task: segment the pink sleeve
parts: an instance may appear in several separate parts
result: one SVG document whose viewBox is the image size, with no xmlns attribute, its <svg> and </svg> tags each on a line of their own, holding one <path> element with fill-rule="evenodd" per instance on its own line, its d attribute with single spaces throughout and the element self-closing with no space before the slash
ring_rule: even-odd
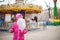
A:
<svg viewBox="0 0 60 40">
<path fill-rule="evenodd" d="M 23 32 L 25 34 L 26 34 L 28 30 L 27 29 L 26 27 Z"/>
<path fill-rule="evenodd" d="M 10 31 L 12 34 L 14 31 L 14 23 L 13 23 L 11 28 Z"/>
</svg>

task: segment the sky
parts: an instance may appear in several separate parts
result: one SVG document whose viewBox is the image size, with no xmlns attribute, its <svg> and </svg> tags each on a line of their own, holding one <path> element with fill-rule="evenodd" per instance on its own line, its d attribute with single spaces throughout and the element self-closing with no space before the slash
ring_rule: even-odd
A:
<svg viewBox="0 0 60 40">
<path fill-rule="evenodd" d="M 0 6 L 2 4 L 7 4 L 8 3 L 12 4 L 15 3 L 15 0 L 4 0 L 4 2 L 0 2 Z"/>
<path fill-rule="evenodd" d="M 49 3 L 50 3 L 50 7 L 54 8 L 52 7 L 54 7 L 54 3 L 53 0 L 36 0 L 30 3 L 32 3 L 40 6 L 40 5 L 44 8 L 42 9 L 46 9 L 49 8 L 45 5 L 47 4 L 49 7 Z M 58 0 L 57 2 L 57 6 L 59 9 L 60 5 L 60 0 Z M 45 4 L 45 2 L 46 2 L 46 3 Z"/>
<path fill-rule="evenodd" d="M 36 4 L 34 5 L 42 6 L 43 9 L 47 9 L 48 7 L 45 5 L 47 4 L 49 7 L 49 3 L 50 3 L 50 7 L 52 7 L 53 9 L 54 5 L 53 0 L 28 0 L 25 2 L 29 3 Z M 0 2 L 0 6 L 2 4 L 7 4 L 8 3 L 12 4 L 15 3 L 15 0 L 5 0 L 4 2 Z M 60 7 L 60 0 L 57 0 L 57 7 L 60 8 L 59 5 Z M 46 4 L 44 3 L 46 2 Z"/>
</svg>

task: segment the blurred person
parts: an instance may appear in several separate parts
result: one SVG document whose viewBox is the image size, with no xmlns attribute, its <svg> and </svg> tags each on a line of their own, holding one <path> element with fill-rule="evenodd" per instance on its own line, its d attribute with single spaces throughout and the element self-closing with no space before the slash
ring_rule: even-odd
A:
<svg viewBox="0 0 60 40">
<path fill-rule="evenodd" d="M 37 23 L 37 17 L 35 15 L 34 19 Z"/>
<path fill-rule="evenodd" d="M 15 16 L 13 14 L 11 19 L 13 23 L 15 20 Z"/>
<path fill-rule="evenodd" d="M 3 27 L 4 25 L 4 17 L 2 16 L 0 20 L 0 26 Z"/>
<path fill-rule="evenodd" d="M 17 15 L 16 13 L 16 20 L 12 25 L 12 26 L 10 30 L 11 33 L 15 33 L 14 34 L 13 40 L 24 40 L 24 34 L 28 33 L 27 32 L 26 24 L 24 18 L 23 20 L 22 14 L 18 13 Z"/>
<path fill-rule="evenodd" d="M 35 22 L 35 20 L 34 19 L 30 19 L 30 22 Z"/>
<path fill-rule="evenodd" d="M 36 15 L 34 18 L 34 19 L 36 23 L 36 27 L 38 27 L 38 23 L 37 19 L 38 19 Z"/>
</svg>

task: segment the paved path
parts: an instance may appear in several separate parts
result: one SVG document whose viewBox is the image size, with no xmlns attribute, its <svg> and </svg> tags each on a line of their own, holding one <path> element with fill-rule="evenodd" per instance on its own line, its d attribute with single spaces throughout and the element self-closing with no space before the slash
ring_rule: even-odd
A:
<svg viewBox="0 0 60 40">
<path fill-rule="evenodd" d="M 25 36 L 25 40 L 60 40 L 60 27 L 58 26 L 51 26 L 49 27 L 47 26 L 46 30 L 42 30 L 38 29 L 40 30 L 29 31 Z M 12 40 L 13 36 L 13 34 L 5 32 L 0 32 L 0 40 Z"/>
</svg>

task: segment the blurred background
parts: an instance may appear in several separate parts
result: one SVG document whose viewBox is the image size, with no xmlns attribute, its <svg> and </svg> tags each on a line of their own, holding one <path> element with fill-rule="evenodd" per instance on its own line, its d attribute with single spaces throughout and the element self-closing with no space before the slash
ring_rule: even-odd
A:
<svg viewBox="0 0 60 40">
<path fill-rule="evenodd" d="M 60 30 L 59 32 L 60 28 L 60 0 L 0 0 L 0 40 L 12 40 L 13 36 L 13 33 L 9 33 L 9 28 L 10 30 L 11 26 L 15 20 L 15 16 L 17 13 L 21 13 L 22 14 L 24 19 L 25 19 L 26 23 L 26 26 L 28 30 L 28 33 L 26 35 L 25 40 L 60 40 Z"/>
</svg>

